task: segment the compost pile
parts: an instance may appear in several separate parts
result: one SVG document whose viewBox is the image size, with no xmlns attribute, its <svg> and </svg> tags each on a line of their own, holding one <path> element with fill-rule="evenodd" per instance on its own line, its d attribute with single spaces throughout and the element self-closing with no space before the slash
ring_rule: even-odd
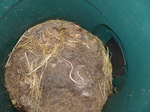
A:
<svg viewBox="0 0 150 112">
<path fill-rule="evenodd" d="M 12 51 L 6 64 L 5 75 L 5 85 L 9 94 L 12 103 L 19 111 L 23 112 L 101 112 L 102 108 L 108 98 L 108 96 L 112 94 L 112 67 L 110 62 L 109 51 L 104 46 L 102 42 L 98 38 L 87 31 L 83 29 L 74 23 L 60 20 L 51 20 L 35 26 L 26 31 L 22 36 Z"/>
</svg>

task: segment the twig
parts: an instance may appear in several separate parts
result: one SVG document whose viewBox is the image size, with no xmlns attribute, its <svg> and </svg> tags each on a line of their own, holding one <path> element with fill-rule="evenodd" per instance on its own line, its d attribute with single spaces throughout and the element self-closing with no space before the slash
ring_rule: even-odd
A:
<svg viewBox="0 0 150 112">
<path fill-rule="evenodd" d="M 31 71 L 31 67 L 30 69 L 31 66 L 29 62 L 29 60 L 27 54 L 25 52 L 25 57 L 28 65 L 28 69 Z"/>
</svg>

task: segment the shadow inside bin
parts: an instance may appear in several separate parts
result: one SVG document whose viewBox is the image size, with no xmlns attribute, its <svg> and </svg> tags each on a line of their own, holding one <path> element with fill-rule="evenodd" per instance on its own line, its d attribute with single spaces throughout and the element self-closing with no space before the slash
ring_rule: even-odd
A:
<svg viewBox="0 0 150 112">
<path fill-rule="evenodd" d="M 110 54 L 110 59 L 112 64 L 113 70 L 112 74 L 113 76 L 113 85 L 116 91 L 116 92 L 114 90 L 114 93 L 121 91 L 123 88 L 126 82 L 127 77 L 126 73 L 127 69 L 127 64 L 126 60 L 124 47 L 122 43 L 117 34 L 118 33 L 114 33 L 116 32 L 114 31 L 108 26 L 104 24 L 101 24 L 96 26 L 92 33 L 99 37 L 104 43 L 105 44 L 105 48 L 109 50 Z"/>
</svg>

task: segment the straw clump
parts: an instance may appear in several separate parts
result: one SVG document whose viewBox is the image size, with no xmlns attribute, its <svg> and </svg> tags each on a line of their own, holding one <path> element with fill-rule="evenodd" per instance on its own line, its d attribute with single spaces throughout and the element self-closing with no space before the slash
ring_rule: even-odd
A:
<svg viewBox="0 0 150 112">
<path fill-rule="evenodd" d="M 109 57 L 109 51 L 105 49 L 102 42 L 95 36 L 83 29 L 77 25 L 71 22 L 64 21 L 58 20 L 51 20 L 44 23 L 35 26 L 26 31 L 22 36 L 12 51 L 6 64 L 5 77 L 5 84 L 11 100 L 13 105 L 20 111 L 35 112 L 100 112 L 102 109 L 108 98 L 108 96 L 112 94 L 112 68 Z"/>
</svg>

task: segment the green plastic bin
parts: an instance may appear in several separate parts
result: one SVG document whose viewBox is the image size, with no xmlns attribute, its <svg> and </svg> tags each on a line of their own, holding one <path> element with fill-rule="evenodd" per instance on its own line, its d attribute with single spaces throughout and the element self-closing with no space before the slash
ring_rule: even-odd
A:
<svg viewBox="0 0 150 112">
<path fill-rule="evenodd" d="M 103 110 L 103 112 L 150 112 L 150 51 L 149 53 L 150 45 L 150 0 L 132 0 L 128 1 L 122 0 L 0 0 L 0 112 L 17 112 L 17 110 L 13 108 L 8 95 L 4 86 L 4 68 L 9 54 L 21 35 L 28 29 L 36 24 L 41 23 L 47 20 L 52 19 L 61 19 L 75 22 L 87 30 L 98 36 L 106 43 L 113 37 L 119 45 L 120 45 L 124 55 L 126 64 L 125 69 L 125 75 L 122 76 L 113 80 L 114 86 L 118 88 L 119 92 L 109 97 L 108 101 Z"/>
</svg>

